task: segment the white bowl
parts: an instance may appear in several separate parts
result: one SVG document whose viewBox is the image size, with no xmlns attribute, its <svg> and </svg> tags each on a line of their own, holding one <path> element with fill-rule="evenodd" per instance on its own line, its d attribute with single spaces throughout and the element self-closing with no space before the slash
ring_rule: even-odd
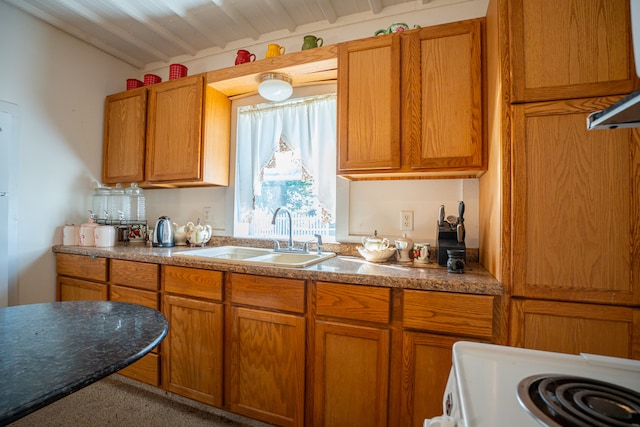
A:
<svg viewBox="0 0 640 427">
<path fill-rule="evenodd" d="M 378 251 L 371 251 L 364 248 L 365 247 L 358 246 L 357 249 L 360 254 L 368 261 L 373 262 L 385 262 L 394 255 L 395 255 L 396 251 L 395 247 L 390 247 L 386 249 Z"/>
</svg>

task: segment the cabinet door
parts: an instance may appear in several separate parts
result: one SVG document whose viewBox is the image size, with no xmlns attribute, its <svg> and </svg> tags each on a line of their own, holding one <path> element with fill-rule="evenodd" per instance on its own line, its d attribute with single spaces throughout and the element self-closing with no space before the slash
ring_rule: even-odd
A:
<svg viewBox="0 0 640 427">
<path fill-rule="evenodd" d="M 402 378 L 400 423 L 397 425 L 421 427 L 425 418 L 431 418 L 443 414 L 443 395 L 452 364 L 452 348 L 454 343 L 460 340 L 468 340 L 468 338 L 450 337 L 424 333 L 410 332 L 404 332 L 403 336 L 402 361 Z"/>
<path fill-rule="evenodd" d="M 305 373 L 305 320 L 302 316 L 231 306 L 228 315 L 226 356 L 225 403 L 233 412 L 273 424 L 284 426 L 302 426 L 304 421 Z"/>
<path fill-rule="evenodd" d="M 103 183 L 110 184 L 132 182 L 140 182 L 144 180 L 144 163 L 146 134 L 147 88 L 139 88 L 106 97 L 105 105 L 103 155 L 103 169 L 102 179 Z"/>
<path fill-rule="evenodd" d="M 482 25 L 485 19 L 477 19 L 425 28 L 402 36 L 402 73 L 403 78 L 402 103 L 404 164 L 411 170 L 463 170 L 486 169 L 482 99 Z"/>
<path fill-rule="evenodd" d="M 396 34 L 342 43 L 338 47 L 338 171 L 381 171 L 398 169 L 401 162 L 400 137 L 400 38 Z"/>
<path fill-rule="evenodd" d="M 601 305 L 568 303 L 534 300 L 523 300 L 513 299 L 511 302 L 510 345 L 532 349 L 573 354 L 586 353 L 606 355 L 616 357 L 640 359 L 640 310 L 627 307 L 617 307 Z"/>
<path fill-rule="evenodd" d="M 108 287 L 106 284 L 93 282 L 66 277 L 58 276 L 57 282 L 58 294 L 58 301 L 65 301 L 92 300 L 105 301 L 108 299 Z"/>
<path fill-rule="evenodd" d="M 163 387 L 174 393 L 218 407 L 222 406 L 223 382 L 222 378 L 223 358 L 223 304 L 197 300 L 170 295 L 164 295 L 162 304 L 163 313 L 168 320 L 170 326 L 169 331 L 162 345 Z"/>
<path fill-rule="evenodd" d="M 384 329 L 330 322 L 318 321 L 315 325 L 315 348 L 313 393 L 314 399 L 314 425 L 321 426 L 387 426 L 387 420 L 390 344 L 389 330 Z"/>
<path fill-rule="evenodd" d="M 204 77 L 199 75 L 171 81 L 153 86 L 149 89 L 146 166 L 146 179 L 151 182 L 176 181 L 198 181 L 202 179 L 203 135 L 202 117 L 203 109 Z"/>
<path fill-rule="evenodd" d="M 546 0 L 510 0 L 510 51 L 512 71 L 512 102 L 521 102 L 578 98 L 630 93 L 633 87 L 635 77 L 632 55 L 629 4 L 629 0 L 562 0 L 550 2 Z"/>
<path fill-rule="evenodd" d="M 627 305 L 640 304 L 640 193 L 640 131 L 632 130 L 587 131 L 585 123 L 587 114 L 613 102 L 616 98 L 596 98 L 514 106 L 512 167 L 513 251 L 513 295 L 536 298 Z"/>
</svg>

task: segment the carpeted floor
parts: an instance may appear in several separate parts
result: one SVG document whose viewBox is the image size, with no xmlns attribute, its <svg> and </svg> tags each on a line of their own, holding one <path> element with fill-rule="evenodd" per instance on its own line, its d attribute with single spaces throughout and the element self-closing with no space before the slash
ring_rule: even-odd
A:
<svg viewBox="0 0 640 427">
<path fill-rule="evenodd" d="M 216 409 L 134 381 L 116 374 L 108 377 L 31 414 L 11 424 L 10 427 L 44 427 L 107 426 L 128 427 L 132 426 L 209 427 L 244 427 L 248 426 L 261 427 L 267 425 Z"/>
</svg>

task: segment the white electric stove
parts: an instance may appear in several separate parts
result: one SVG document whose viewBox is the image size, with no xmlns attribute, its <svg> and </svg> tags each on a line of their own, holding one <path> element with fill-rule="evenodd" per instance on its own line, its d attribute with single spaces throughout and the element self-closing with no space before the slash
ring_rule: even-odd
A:
<svg viewBox="0 0 640 427">
<path fill-rule="evenodd" d="M 453 366 L 443 401 L 443 412 L 452 417 L 451 422 L 431 425 L 454 425 L 458 427 L 477 427 L 604 426 L 640 426 L 640 361 L 587 354 L 572 355 L 469 342 L 457 342 L 453 348 Z"/>
</svg>

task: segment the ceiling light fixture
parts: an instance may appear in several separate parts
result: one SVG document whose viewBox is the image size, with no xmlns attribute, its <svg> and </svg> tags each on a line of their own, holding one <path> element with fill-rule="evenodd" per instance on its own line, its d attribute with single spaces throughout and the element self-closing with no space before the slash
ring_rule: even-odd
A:
<svg viewBox="0 0 640 427">
<path fill-rule="evenodd" d="M 261 76 L 258 88 L 259 94 L 264 98 L 270 101 L 281 101 L 291 97 L 293 90 L 290 78 L 283 74 L 275 73 L 266 73 Z"/>
</svg>

